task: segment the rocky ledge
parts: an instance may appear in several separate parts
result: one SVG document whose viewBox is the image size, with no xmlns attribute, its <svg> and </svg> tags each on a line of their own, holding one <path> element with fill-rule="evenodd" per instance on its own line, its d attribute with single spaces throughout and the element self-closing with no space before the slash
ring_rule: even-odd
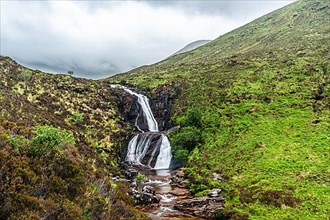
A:
<svg viewBox="0 0 330 220">
<path fill-rule="evenodd" d="M 175 209 L 187 214 L 199 217 L 208 219 L 212 219 L 214 215 L 214 213 L 222 209 L 223 209 L 224 199 L 224 198 L 220 196 L 218 197 L 212 197 L 205 196 L 201 197 L 198 197 L 190 199 L 185 199 L 177 202 L 174 206 Z"/>
</svg>

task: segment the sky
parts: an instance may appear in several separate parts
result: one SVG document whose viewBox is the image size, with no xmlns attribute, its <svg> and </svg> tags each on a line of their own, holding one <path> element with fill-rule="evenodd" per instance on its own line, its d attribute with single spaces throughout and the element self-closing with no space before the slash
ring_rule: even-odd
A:
<svg viewBox="0 0 330 220">
<path fill-rule="evenodd" d="M 261 16 L 293 2 L 288 0 L 230 1 L 108 1 L 77 1 L 60 0 L 54 1 L 14 1 L 0 0 L 0 54 L 11 57 L 20 63 L 33 69 L 37 69 L 52 73 L 67 73 L 69 69 L 74 71 L 74 75 L 81 77 L 97 79 L 106 77 L 144 65 L 152 64 L 166 58 L 188 44 L 197 40 L 212 40 Z"/>
</svg>

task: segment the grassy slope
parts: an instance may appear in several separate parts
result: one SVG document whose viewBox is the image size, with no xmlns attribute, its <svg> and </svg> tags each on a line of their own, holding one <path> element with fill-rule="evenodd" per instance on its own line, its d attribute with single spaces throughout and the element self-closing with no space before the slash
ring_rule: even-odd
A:
<svg viewBox="0 0 330 220">
<path fill-rule="evenodd" d="M 125 125 L 121 123 L 116 94 L 105 84 L 95 81 L 76 78 L 65 75 L 53 75 L 27 69 L 19 65 L 9 58 L 0 57 L 0 198 L 0 219 L 38 219 L 43 218 L 50 219 L 54 218 L 67 219 L 129 219 L 144 219 L 143 215 L 128 205 L 133 203 L 126 194 L 128 189 L 126 185 L 113 182 L 111 177 L 120 173 L 117 162 L 117 153 L 120 149 L 122 141 L 126 140 Z M 63 131 L 71 131 L 75 139 L 75 144 L 70 140 L 68 144 Z M 49 124 L 52 128 L 42 127 L 42 135 L 36 134 L 36 127 Z M 58 139 L 63 143 L 55 143 Z"/>
<path fill-rule="evenodd" d="M 298 1 L 286 7 L 264 16 L 251 23 L 229 33 L 202 47 L 187 53 L 178 55 L 154 65 L 142 67 L 127 73 L 107 79 L 111 81 L 123 81 L 153 90 L 160 85 L 176 86 L 181 88 L 182 92 L 175 105 L 173 120 L 177 120 L 191 107 L 198 107 L 203 112 L 203 141 L 190 155 L 186 173 L 193 182 L 192 189 L 197 192 L 211 187 L 212 172 L 222 172 L 224 180 L 221 184 L 229 205 L 240 211 L 249 213 L 251 219 L 326 219 L 329 215 L 329 196 L 330 106 L 330 57 L 329 53 L 330 27 L 330 4 L 327 0 L 317 1 Z"/>
</svg>

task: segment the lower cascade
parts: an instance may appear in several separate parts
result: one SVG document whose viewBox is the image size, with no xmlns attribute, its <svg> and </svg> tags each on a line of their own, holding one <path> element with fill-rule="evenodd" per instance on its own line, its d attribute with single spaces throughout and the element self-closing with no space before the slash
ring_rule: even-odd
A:
<svg viewBox="0 0 330 220">
<path fill-rule="evenodd" d="M 142 117 L 147 122 L 148 128 L 146 132 L 141 129 L 137 123 L 135 125 L 138 130 L 142 132 L 134 136 L 130 141 L 128 145 L 127 156 L 126 154 L 125 162 L 134 165 L 144 166 L 151 169 L 160 170 L 165 169 L 169 169 L 171 162 L 172 158 L 171 147 L 170 142 L 166 135 L 158 131 L 158 125 L 151 111 L 148 98 L 145 96 L 134 92 L 127 88 L 123 86 L 121 87 L 130 94 L 136 96 L 138 99 L 138 103 L 140 107 L 141 114 L 138 115 L 138 117 Z"/>
</svg>

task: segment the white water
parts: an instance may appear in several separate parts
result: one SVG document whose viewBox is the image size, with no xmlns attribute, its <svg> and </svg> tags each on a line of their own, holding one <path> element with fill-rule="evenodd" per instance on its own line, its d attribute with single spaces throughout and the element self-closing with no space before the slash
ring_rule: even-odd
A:
<svg viewBox="0 0 330 220">
<path fill-rule="evenodd" d="M 154 169 L 167 169 L 169 168 L 172 156 L 170 143 L 168 138 L 163 134 L 162 135 L 162 140 L 160 148 L 160 151 L 158 155 Z"/>
<path fill-rule="evenodd" d="M 169 169 L 172 157 L 171 148 L 169 140 L 166 135 L 162 134 L 158 134 L 159 130 L 157 122 L 154 117 L 150 107 L 148 98 L 145 96 L 132 91 L 126 87 L 122 86 L 123 89 L 130 94 L 136 96 L 143 113 L 143 120 L 147 121 L 148 129 L 149 133 L 141 133 L 133 137 L 129 143 L 128 148 L 127 154 L 125 160 L 127 162 L 134 165 L 141 165 L 158 170 L 163 170 Z M 136 120 L 135 125 L 141 132 L 143 132 L 138 125 L 138 117 L 141 115 L 138 115 Z M 152 140 L 158 137 L 156 136 L 159 135 L 159 139 L 156 142 Z M 150 153 L 150 147 L 154 147 Z M 157 153 L 158 153 L 157 158 L 155 158 Z M 155 166 L 152 166 L 154 161 Z"/>
<path fill-rule="evenodd" d="M 158 130 L 158 125 L 153 115 L 150 107 L 148 98 L 145 96 L 141 94 L 136 93 L 123 86 L 122 88 L 127 92 L 132 95 L 136 96 L 138 98 L 138 102 L 142 109 L 144 118 L 147 122 L 148 126 L 148 130 L 152 132 L 156 132 L 160 130 Z M 135 124 L 138 128 L 141 132 L 141 130 L 138 125 L 136 119 L 136 123 Z"/>
</svg>

